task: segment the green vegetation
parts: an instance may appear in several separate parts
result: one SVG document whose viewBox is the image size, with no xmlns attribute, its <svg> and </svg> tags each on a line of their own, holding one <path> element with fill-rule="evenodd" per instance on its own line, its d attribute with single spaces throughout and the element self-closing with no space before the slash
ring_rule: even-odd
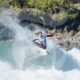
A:
<svg viewBox="0 0 80 80">
<path fill-rule="evenodd" d="M 55 8 L 57 7 L 55 6 L 60 6 L 64 8 L 66 11 L 65 11 L 68 15 L 69 18 L 72 19 L 76 17 L 77 15 L 77 13 L 75 13 L 75 9 L 77 5 L 80 9 L 79 5 L 80 7 L 80 4 L 76 5 L 75 5 L 69 0 L 0 0 L 0 6 L 12 5 L 15 11 L 18 11 L 23 8 L 34 8 L 39 10 L 43 12 L 48 12 L 52 13 L 52 14 L 56 12 Z M 61 14 L 62 13 L 58 14 L 58 18 L 60 16 L 64 17 L 65 16 L 63 12 L 61 16 Z M 56 17 L 57 17 L 57 16 L 56 15 Z"/>
<path fill-rule="evenodd" d="M 63 20 L 64 18 L 68 16 L 66 12 L 60 12 L 59 14 L 55 14 L 53 17 L 54 20 L 59 21 Z"/>
<path fill-rule="evenodd" d="M 45 11 L 52 10 L 53 6 L 54 6 L 58 5 L 64 7 L 68 7 L 66 8 L 70 7 L 71 2 L 69 1 L 71 0 L 0 0 L 0 5 L 7 5 L 5 4 L 12 3 L 10 4 L 15 5 L 22 8 L 24 7 L 35 8 L 39 9 L 43 11 Z"/>
</svg>

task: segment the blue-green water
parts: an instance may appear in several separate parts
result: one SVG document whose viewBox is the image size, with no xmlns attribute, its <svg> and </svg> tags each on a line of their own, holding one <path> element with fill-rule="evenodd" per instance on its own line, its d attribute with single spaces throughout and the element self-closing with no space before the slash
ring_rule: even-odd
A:
<svg viewBox="0 0 80 80">
<path fill-rule="evenodd" d="M 12 67 L 16 68 L 20 68 L 25 69 L 26 67 L 30 68 L 28 67 L 36 68 L 34 67 L 38 68 L 41 67 L 46 68 L 50 68 L 54 66 L 58 69 L 60 69 L 64 71 L 73 69 L 77 69 L 78 68 L 79 70 L 79 67 L 75 60 L 72 58 L 71 57 L 71 56 L 67 54 L 67 52 L 64 53 L 64 51 L 62 51 L 62 49 L 54 43 L 53 42 L 53 46 L 49 48 L 49 52 L 51 52 L 47 55 L 42 55 L 41 53 L 37 53 L 37 51 L 34 52 L 34 50 L 35 48 L 28 47 L 31 46 L 25 42 L 21 42 L 5 41 L 1 41 L 0 44 L 0 59 L 1 61 L 5 61 L 9 63 Z"/>
<path fill-rule="evenodd" d="M 50 52 L 50 54 L 43 56 L 45 55 L 37 55 L 40 53 L 34 53 L 34 49 L 32 49 L 29 47 L 28 46 L 30 45 L 27 45 L 27 47 L 25 42 L 21 42 L 5 41 L 0 41 L 0 79 L 3 80 L 27 80 L 25 79 L 34 80 L 46 80 L 44 79 L 48 80 L 51 79 L 51 80 L 55 79 L 54 80 L 62 79 L 60 80 L 65 80 L 66 77 L 66 80 L 68 79 L 69 80 L 72 78 L 73 78 L 76 80 L 79 74 L 80 74 L 79 70 L 79 66 L 77 62 L 69 55 L 61 49 L 60 48 L 58 45 L 57 47 L 55 43 L 51 44 L 53 45 L 51 49 L 51 46 L 49 50 Z M 74 73 L 76 75 L 74 78 Z M 65 75 L 65 78 L 64 77 Z"/>
</svg>

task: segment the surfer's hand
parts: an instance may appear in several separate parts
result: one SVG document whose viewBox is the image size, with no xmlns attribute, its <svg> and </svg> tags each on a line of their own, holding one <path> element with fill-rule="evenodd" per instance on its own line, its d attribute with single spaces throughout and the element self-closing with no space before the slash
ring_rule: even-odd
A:
<svg viewBox="0 0 80 80">
<path fill-rule="evenodd" d="M 33 40 L 32 42 L 36 41 L 37 40 Z"/>
</svg>

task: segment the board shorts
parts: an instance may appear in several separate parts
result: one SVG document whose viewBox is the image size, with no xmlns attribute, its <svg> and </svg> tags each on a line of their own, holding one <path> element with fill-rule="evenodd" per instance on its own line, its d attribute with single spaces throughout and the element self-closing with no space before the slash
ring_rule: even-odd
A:
<svg viewBox="0 0 80 80">
<path fill-rule="evenodd" d="M 36 40 L 34 43 L 38 46 L 39 46 L 44 49 L 48 48 L 47 47 L 46 40 L 46 36 L 44 35 L 42 35 L 41 39 Z"/>
</svg>

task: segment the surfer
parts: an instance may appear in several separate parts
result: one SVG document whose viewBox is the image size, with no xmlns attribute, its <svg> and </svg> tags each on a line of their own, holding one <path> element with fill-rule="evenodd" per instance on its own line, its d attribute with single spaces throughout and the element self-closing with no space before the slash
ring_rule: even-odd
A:
<svg viewBox="0 0 80 80">
<path fill-rule="evenodd" d="M 52 37 L 54 35 L 52 34 L 47 34 L 47 32 L 46 32 L 42 30 L 43 31 L 40 31 L 34 34 L 37 36 L 33 41 L 33 42 L 41 48 L 44 49 L 48 48 L 47 47 L 46 37 Z"/>
</svg>

